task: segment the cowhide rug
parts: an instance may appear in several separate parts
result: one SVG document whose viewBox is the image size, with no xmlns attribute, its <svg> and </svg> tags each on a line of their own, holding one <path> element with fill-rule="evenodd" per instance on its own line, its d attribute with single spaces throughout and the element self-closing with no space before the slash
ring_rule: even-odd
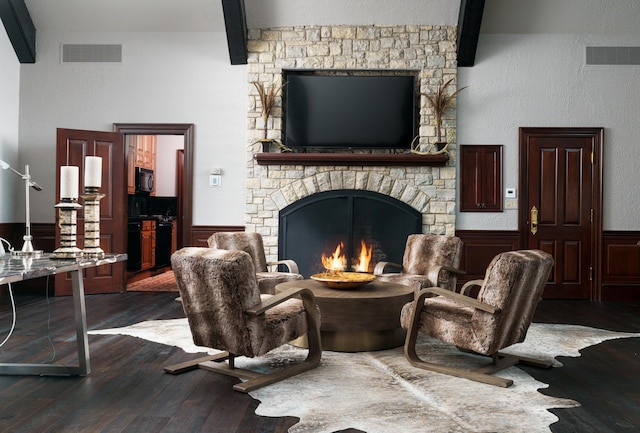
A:
<svg viewBox="0 0 640 433">
<path fill-rule="evenodd" d="M 349 428 L 359 429 L 368 433 L 412 432 L 497 432 L 522 433 L 551 432 L 549 426 L 559 419 L 546 409 L 578 407 L 580 402 L 546 396 L 536 390 L 549 386 L 534 379 L 521 369 L 514 366 L 497 374 L 513 379 L 515 385 L 506 389 L 413 368 L 404 357 L 402 347 L 385 351 L 356 353 L 323 352 L 321 367 L 249 393 L 260 402 L 255 414 L 274 417 L 285 416 L 297 417 L 301 420 L 290 429 L 290 433 L 328 433 Z M 534 324 L 530 328 L 525 342 L 510 347 L 506 352 L 553 360 L 555 368 L 563 365 L 554 358 L 560 356 L 578 357 L 581 349 L 610 339 L 640 337 L 640 333 L 621 333 L 574 325 Z M 121 328 L 90 331 L 89 334 L 123 334 L 179 347 L 190 353 L 213 351 L 193 345 L 186 318 L 169 320 L 147 321 Z M 461 352 L 436 340 L 421 338 L 419 353 L 423 358 L 463 366 L 471 366 L 480 358 Z M 259 359 L 237 359 L 237 366 L 258 369 L 276 368 L 306 357 L 306 351 L 292 346 L 284 346 Z"/>
</svg>

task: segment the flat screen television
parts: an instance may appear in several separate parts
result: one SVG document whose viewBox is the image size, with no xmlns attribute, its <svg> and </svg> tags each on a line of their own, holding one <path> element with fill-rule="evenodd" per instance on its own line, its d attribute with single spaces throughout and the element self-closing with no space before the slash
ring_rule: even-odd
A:
<svg viewBox="0 0 640 433">
<path fill-rule="evenodd" d="M 289 72 L 284 75 L 287 83 L 284 89 L 285 132 L 284 137 L 284 144 L 292 149 L 323 148 L 402 149 L 409 149 L 416 134 L 416 77 L 411 75 L 323 75 L 295 72 Z"/>
</svg>

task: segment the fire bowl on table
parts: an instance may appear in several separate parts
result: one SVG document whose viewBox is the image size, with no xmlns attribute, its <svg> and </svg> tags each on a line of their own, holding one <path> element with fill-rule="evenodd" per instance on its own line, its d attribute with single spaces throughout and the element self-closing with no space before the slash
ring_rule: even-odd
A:
<svg viewBox="0 0 640 433">
<path fill-rule="evenodd" d="M 372 274 L 356 272 L 325 272 L 312 275 L 310 278 L 325 284 L 330 288 L 337 289 L 346 290 L 358 288 L 375 280 L 376 276 Z"/>
</svg>

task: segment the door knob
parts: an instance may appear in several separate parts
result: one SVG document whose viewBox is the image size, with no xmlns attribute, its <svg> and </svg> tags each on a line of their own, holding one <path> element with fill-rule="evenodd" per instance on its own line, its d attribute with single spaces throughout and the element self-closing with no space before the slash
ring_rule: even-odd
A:
<svg viewBox="0 0 640 433">
<path fill-rule="evenodd" d="M 538 210 L 535 205 L 531 208 L 530 215 L 530 223 L 531 227 L 530 230 L 533 235 L 537 234 L 538 226 Z"/>
</svg>

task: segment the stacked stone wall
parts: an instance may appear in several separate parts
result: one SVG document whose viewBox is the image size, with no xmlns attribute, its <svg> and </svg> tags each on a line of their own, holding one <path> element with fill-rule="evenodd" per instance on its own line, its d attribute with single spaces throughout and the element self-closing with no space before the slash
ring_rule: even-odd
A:
<svg viewBox="0 0 640 433">
<path fill-rule="evenodd" d="M 245 218 L 246 230 L 259 232 L 263 235 L 268 261 L 277 258 L 278 227 L 279 211 L 297 200 L 319 192 L 341 189 L 360 189 L 386 194 L 410 205 L 423 214 L 423 233 L 454 235 L 455 231 L 456 172 L 455 167 L 455 109 L 446 110 L 443 120 L 443 134 L 448 140 L 449 161 L 445 167 L 422 166 L 396 167 L 345 166 L 258 165 L 253 156 L 262 150 L 264 127 L 258 93 L 252 82 L 260 82 L 266 88 L 283 84 L 283 70 L 322 70 L 326 73 L 339 73 L 343 71 L 356 71 L 361 74 L 386 72 L 413 73 L 418 77 L 419 93 L 432 93 L 439 85 L 456 76 L 456 28 L 451 26 L 403 25 L 399 26 L 308 26 L 250 30 L 248 44 L 248 84 L 249 88 L 246 199 Z M 436 138 L 435 118 L 423 95 L 419 104 L 419 135 L 414 146 L 421 151 L 431 150 Z M 266 126 L 268 138 L 282 140 L 282 99 L 277 97 L 276 106 Z"/>
</svg>

